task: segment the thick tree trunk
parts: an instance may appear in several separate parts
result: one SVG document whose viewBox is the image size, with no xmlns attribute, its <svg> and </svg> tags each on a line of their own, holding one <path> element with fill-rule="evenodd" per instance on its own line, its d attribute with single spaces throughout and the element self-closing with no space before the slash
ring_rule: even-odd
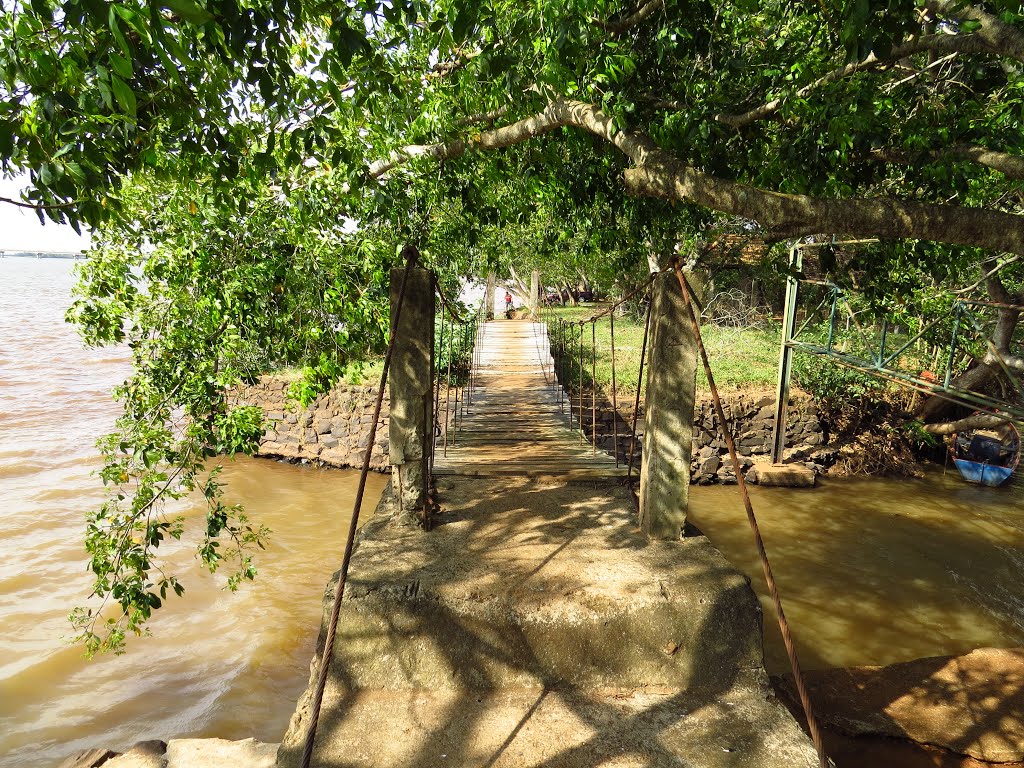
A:
<svg viewBox="0 0 1024 768">
<path fill-rule="evenodd" d="M 572 307 L 578 306 L 577 296 L 567 282 L 563 282 L 560 290 L 563 292 L 566 298 L 565 301 Z"/>
<path fill-rule="evenodd" d="M 510 267 L 510 273 L 513 284 L 510 289 L 515 296 L 519 297 L 522 305 L 528 305 L 530 294 L 530 289 L 528 284 L 518 276 L 514 268 Z"/>
</svg>

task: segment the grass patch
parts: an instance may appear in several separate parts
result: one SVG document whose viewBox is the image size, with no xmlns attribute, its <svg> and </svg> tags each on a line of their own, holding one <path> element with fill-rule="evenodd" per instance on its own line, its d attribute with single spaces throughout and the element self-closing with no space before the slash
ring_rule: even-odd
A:
<svg viewBox="0 0 1024 768">
<path fill-rule="evenodd" d="M 718 387 L 724 391 L 745 391 L 776 387 L 780 337 L 780 329 L 751 327 L 737 328 L 706 324 L 700 328 Z M 617 393 L 619 397 L 636 395 L 644 328 L 644 318 L 615 317 L 615 368 Z M 599 388 L 610 395 L 612 386 L 611 341 L 609 317 L 603 317 L 596 323 L 596 381 Z M 585 321 L 607 307 L 601 304 L 589 304 L 578 307 L 545 308 L 543 318 L 549 325 L 549 334 L 555 338 L 558 319 L 570 322 Z M 588 323 L 583 329 L 584 387 L 589 387 L 591 376 L 591 327 Z M 707 381 L 702 366 L 698 363 L 697 390 L 707 391 Z M 573 388 L 578 380 L 578 369 L 574 369 L 567 378 Z M 572 354 L 578 355 L 578 345 Z"/>
<path fill-rule="evenodd" d="M 358 363 L 354 363 L 347 366 L 339 381 L 340 384 L 359 385 L 367 386 L 379 384 L 383 368 L 383 357 Z M 291 366 L 282 368 L 269 372 L 273 376 L 289 383 L 297 381 L 303 378 L 302 368 Z"/>
</svg>

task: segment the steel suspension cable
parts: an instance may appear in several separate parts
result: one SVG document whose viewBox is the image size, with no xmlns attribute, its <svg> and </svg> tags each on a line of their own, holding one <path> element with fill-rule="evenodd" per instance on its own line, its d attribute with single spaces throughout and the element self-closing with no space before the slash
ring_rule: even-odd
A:
<svg viewBox="0 0 1024 768">
<path fill-rule="evenodd" d="M 733 437 L 727 423 L 702 336 L 698 319 L 691 300 L 691 292 L 677 261 L 674 268 L 690 319 L 722 434 L 727 446 L 749 523 L 753 533 L 761 565 L 777 615 L 779 625 L 810 734 L 816 750 L 821 768 L 830 768 L 818 726 L 806 688 L 793 641 L 764 544 L 741 469 Z"/>
<path fill-rule="evenodd" d="M 400 287 L 397 307 L 395 312 L 394 331 L 389 339 L 367 445 L 365 452 L 348 533 L 326 637 L 324 651 L 321 658 L 313 704 L 302 757 L 301 768 L 308 768 L 312 756 L 327 677 L 333 654 L 333 650 L 342 599 L 353 550 L 355 537 L 375 440 L 376 430 L 382 407 L 383 395 L 392 358 L 409 276 L 417 258 L 416 249 L 410 246 L 406 250 L 407 261 Z"/>
<path fill-rule="evenodd" d="M 615 338 L 614 311 L 609 315 L 610 335 L 611 365 L 612 397 L 613 415 L 612 428 L 613 426 L 613 452 L 617 468 L 619 464 L 618 447 L 618 425 L 616 373 Z"/>
<path fill-rule="evenodd" d="M 435 354 L 434 371 L 435 396 L 434 401 L 433 418 L 435 423 L 432 427 L 433 436 L 432 443 L 431 466 L 431 475 L 433 471 L 433 458 L 436 451 L 437 441 L 439 434 L 439 428 L 433 428 L 437 425 L 440 400 L 440 373 L 441 355 L 444 345 L 445 317 L 445 313 L 441 312 L 440 332 L 439 337 L 434 346 L 437 351 Z"/>
<path fill-rule="evenodd" d="M 644 281 L 627 294 L 601 311 L 582 321 L 583 323 L 596 321 L 612 312 L 620 306 L 626 303 L 649 287 L 659 272 L 655 272 L 650 274 Z"/>
<path fill-rule="evenodd" d="M 450 407 L 451 391 L 452 348 L 454 333 L 454 322 L 449 324 L 447 364 L 446 380 L 445 385 L 445 421 L 443 439 L 443 452 L 446 457 L 447 455 L 448 440 L 451 417 Z M 444 341 L 442 338 L 442 345 Z"/>
<path fill-rule="evenodd" d="M 627 486 L 632 489 L 631 476 L 634 463 L 634 455 L 637 437 L 636 430 L 639 408 L 648 340 L 651 317 L 652 302 L 649 296 L 645 320 L 636 393 L 631 423 L 631 435 L 627 471 Z"/>
<path fill-rule="evenodd" d="M 597 387 L 596 378 L 596 320 L 591 322 L 592 334 L 592 379 L 591 383 L 592 405 L 592 451 L 596 456 L 597 438 L 596 398 L 596 391 Z"/>
<path fill-rule="evenodd" d="M 583 445 L 584 439 L 583 410 L 584 405 L 583 399 L 583 325 L 581 322 L 579 328 L 578 350 L 579 354 L 578 373 L 578 388 L 577 395 L 579 403 L 579 418 L 580 440 L 580 445 Z"/>
<path fill-rule="evenodd" d="M 453 321 L 464 324 L 465 320 L 460 312 L 456 310 L 452 301 L 448 299 L 445 293 L 441 288 L 439 283 L 435 279 L 435 291 L 441 300 L 442 304 L 449 312 Z"/>
</svg>

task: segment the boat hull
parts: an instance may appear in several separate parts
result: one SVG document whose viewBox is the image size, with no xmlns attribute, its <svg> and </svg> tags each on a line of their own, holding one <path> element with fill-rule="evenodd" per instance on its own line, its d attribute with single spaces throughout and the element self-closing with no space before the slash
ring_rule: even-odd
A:
<svg viewBox="0 0 1024 768">
<path fill-rule="evenodd" d="M 1011 477 L 1014 471 L 1014 467 L 1004 467 L 978 462 L 955 458 L 954 462 L 963 479 L 968 482 L 993 487 L 1001 485 Z"/>
</svg>

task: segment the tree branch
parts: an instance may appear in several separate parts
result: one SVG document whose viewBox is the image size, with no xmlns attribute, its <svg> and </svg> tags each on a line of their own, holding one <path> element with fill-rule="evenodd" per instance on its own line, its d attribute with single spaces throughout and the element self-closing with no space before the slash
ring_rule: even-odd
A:
<svg viewBox="0 0 1024 768">
<path fill-rule="evenodd" d="M 648 18 L 664 6 L 664 0 L 648 0 L 634 13 L 615 22 L 607 22 L 595 20 L 594 24 L 612 36 L 620 36 Z"/>
<path fill-rule="evenodd" d="M 433 66 L 427 76 L 431 77 L 444 78 L 463 68 L 471 60 L 481 54 L 480 49 L 471 49 L 463 47 L 459 47 L 454 50 L 452 58 L 439 62 Z"/>
<path fill-rule="evenodd" d="M 981 27 L 975 34 L 983 40 L 994 53 L 1024 62 L 1024 31 L 1004 22 L 997 17 L 976 6 L 961 4 L 961 0 L 930 0 L 925 4 L 929 10 L 943 16 L 964 20 L 980 22 Z"/>
<path fill-rule="evenodd" d="M 945 436 L 967 430 L 993 428 L 1012 420 L 1008 418 L 989 414 L 977 414 L 953 422 L 945 423 L 928 424 L 923 426 L 924 431 L 940 436 Z"/>
<path fill-rule="evenodd" d="M 833 70 L 795 92 L 790 98 L 803 98 L 824 85 L 850 76 L 858 72 L 882 69 L 892 66 L 897 61 L 922 52 L 932 52 L 943 55 L 957 53 L 994 53 L 987 41 L 977 34 L 952 35 L 944 34 L 934 34 L 912 38 L 895 48 L 886 57 L 879 57 L 872 53 L 860 61 L 851 63 Z M 714 117 L 717 121 L 734 128 L 739 128 L 772 115 L 783 105 L 786 99 L 780 97 L 741 114 L 729 115 L 719 114 Z"/>
<path fill-rule="evenodd" d="M 484 123 L 493 125 L 494 122 L 504 116 L 508 111 L 508 107 L 504 106 L 488 112 L 474 114 L 463 117 L 455 121 L 455 125 L 459 127 Z"/>
<path fill-rule="evenodd" d="M 971 160 L 973 162 L 997 171 L 1012 179 L 1024 180 L 1024 156 L 995 151 L 982 146 L 961 144 L 950 148 L 947 153 L 955 157 Z"/>
<path fill-rule="evenodd" d="M 625 188 L 632 194 L 694 203 L 703 207 L 756 221 L 776 240 L 820 233 L 841 233 L 859 237 L 911 238 L 978 247 L 1014 254 L 1024 254 L 1024 216 L 977 208 L 917 203 L 886 197 L 844 200 L 778 193 L 715 177 L 685 164 L 639 131 L 616 130 L 610 117 L 591 104 L 561 99 L 550 102 L 542 112 L 512 124 L 481 133 L 477 140 L 404 147 L 370 166 L 368 173 L 373 179 L 414 158 L 451 159 L 472 150 L 492 150 L 508 147 L 563 127 L 576 127 L 606 140 L 630 159 L 635 166 L 624 171 Z"/>
<path fill-rule="evenodd" d="M 943 149 L 924 153 L 928 158 L 937 159 L 950 157 L 967 160 L 1001 173 L 1011 179 L 1024 179 L 1024 156 L 994 150 L 978 145 L 960 144 Z M 871 153 L 883 161 L 903 165 L 914 165 L 921 155 L 891 148 L 873 149 Z"/>
<path fill-rule="evenodd" d="M 0 197 L 0 203 L 4 203 L 36 211 L 62 209 L 69 208 L 79 204 L 80 201 L 74 201 L 62 203 L 49 204 L 33 203 L 29 203 L 5 197 Z"/>
</svg>

